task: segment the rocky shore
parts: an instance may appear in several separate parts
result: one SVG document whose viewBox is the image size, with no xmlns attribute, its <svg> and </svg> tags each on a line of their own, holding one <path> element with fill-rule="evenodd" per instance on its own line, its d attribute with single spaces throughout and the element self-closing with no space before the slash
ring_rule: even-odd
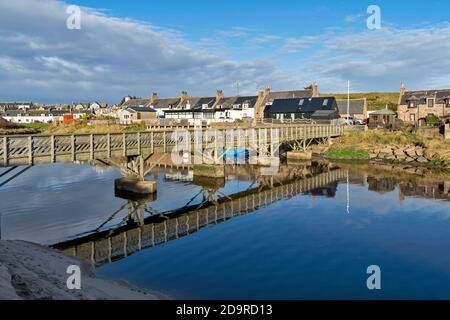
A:
<svg viewBox="0 0 450 320">
<path fill-rule="evenodd" d="M 416 163 L 425 164 L 431 162 L 435 162 L 439 161 L 436 153 L 429 152 L 428 150 L 420 146 L 408 146 L 404 147 L 394 146 L 388 146 L 381 148 L 376 148 L 369 153 L 369 160 L 380 160 L 403 163 Z"/>
<path fill-rule="evenodd" d="M 126 282 L 102 279 L 95 276 L 94 267 L 89 262 L 37 244 L 21 241 L 14 241 L 0 240 L 0 299 L 19 300 L 51 299 L 56 300 L 123 300 L 145 300 L 166 299 L 163 295 L 133 287 Z M 81 289 L 68 289 L 67 280 L 70 275 L 66 272 L 69 265 L 79 266 L 81 271 Z"/>
</svg>

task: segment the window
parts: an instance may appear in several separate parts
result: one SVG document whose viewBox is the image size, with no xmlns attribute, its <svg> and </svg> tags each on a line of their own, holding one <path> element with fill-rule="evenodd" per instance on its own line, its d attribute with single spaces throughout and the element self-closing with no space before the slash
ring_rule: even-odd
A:
<svg viewBox="0 0 450 320">
<path fill-rule="evenodd" d="M 323 104 L 323 106 L 326 106 L 328 103 L 328 99 L 324 99 Z"/>
<path fill-rule="evenodd" d="M 299 105 L 303 105 L 304 101 L 304 99 L 302 99 L 299 101 Z"/>
<path fill-rule="evenodd" d="M 408 105 L 410 109 L 411 108 L 415 108 L 417 106 L 417 102 L 413 101 L 410 101 Z"/>
<path fill-rule="evenodd" d="M 415 114 L 410 114 L 410 121 L 415 122 L 416 118 L 415 119 Z"/>
<path fill-rule="evenodd" d="M 434 107 L 434 99 L 428 99 L 427 102 L 428 107 L 430 108 Z"/>
</svg>

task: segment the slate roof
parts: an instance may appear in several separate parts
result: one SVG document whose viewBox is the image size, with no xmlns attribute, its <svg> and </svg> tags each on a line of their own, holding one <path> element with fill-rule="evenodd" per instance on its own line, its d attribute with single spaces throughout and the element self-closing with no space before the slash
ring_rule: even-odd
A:
<svg viewBox="0 0 450 320">
<path fill-rule="evenodd" d="M 378 110 L 371 113 L 370 115 L 396 115 L 396 113 L 388 109 L 380 109 L 382 110 Z"/>
<path fill-rule="evenodd" d="M 200 97 L 194 105 L 191 102 L 191 108 L 194 109 L 198 109 L 203 108 L 203 105 L 208 105 L 208 108 L 212 108 L 214 105 L 216 101 L 216 97 Z"/>
<path fill-rule="evenodd" d="M 133 107 L 129 107 L 126 109 L 131 110 L 137 112 L 156 112 L 156 110 L 152 108 L 148 107 L 139 107 L 131 106 Z"/>
<path fill-rule="evenodd" d="M 143 106 L 148 106 L 150 102 L 150 100 L 148 99 L 132 99 L 128 101 L 123 103 L 122 105 L 123 107 L 127 107 L 136 106 L 136 107 Z"/>
<path fill-rule="evenodd" d="M 271 103 L 276 99 L 281 99 L 302 98 L 311 98 L 313 95 L 313 91 L 309 89 L 307 90 L 296 90 L 286 91 L 270 92 L 268 96 L 266 96 L 265 100 L 263 105 L 268 105 L 266 104 Z"/>
<path fill-rule="evenodd" d="M 158 99 L 152 103 L 149 102 L 149 106 L 150 104 L 153 108 L 158 109 L 176 108 L 180 104 L 181 98 L 177 97 L 173 98 Z"/>
<path fill-rule="evenodd" d="M 230 109 L 238 105 L 241 109 L 243 104 L 248 104 L 248 108 L 253 108 L 257 102 L 258 96 L 235 96 L 231 97 L 224 97 L 219 100 L 216 105 L 217 108 L 226 109 Z"/>
<path fill-rule="evenodd" d="M 404 95 L 402 96 L 400 104 L 403 105 L 407 105 L 409 100 L 410 101 L 415 100 L 420 101 L 420 103 L 424 103 L 426 102 L 426 98 L 432 96 L 436 98 L 438 102 L 442 102 L 450 97 L 450 89 L 440 89 L 438 90 L 428 90 L 410 91 L 406 91 Z"/>
<path fill-rule="evenodd" d="M 333 97 L 318 97 L 314 98 L 302 98 L 280 99 L 274 99 L 273 104 L 266 107 L 265 112 L 270 114 L 279 113 L 313 113 L 319 110 L 337 110 L 336 99 Z"/>
<path fill-rule="evenodd" d="M 350 99 L 349 110 L 350 117 L 356 114 L 364 114 L 365 99 Z M 339 112 L 339 114 L 347 114 L 347 103 L 348 103 L 347 99 L 344 99 L 340 100 L 336 100 Z"/>
</svg>

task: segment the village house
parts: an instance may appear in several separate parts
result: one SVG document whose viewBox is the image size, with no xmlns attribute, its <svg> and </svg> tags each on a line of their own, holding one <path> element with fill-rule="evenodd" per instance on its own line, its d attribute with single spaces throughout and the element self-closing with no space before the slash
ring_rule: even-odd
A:
<svg viewBox="0 0 450 320">
<path fill-rule="evenodd" d="M 32 108 L 33 106 L 33 102 L 19 101 L 15 102 L 0 102 L 0 112 L 3 112 L 7 110 L 27 110 Z"/>
<path fill-rule="evenodd" d="M 152 108 L 144 106 L 131 106 L 122 109 L 118 111 L 118 115 L 120 124 L 146 123 L 157 118 L 157 111 Z"/>
<path fill-rule="evenodd" d="M 264 92 L 260 91 L 258 95 L 258 99 L 255 108 L 255 112 L 254 117 L 258 120 L 262 120 L 265 116 L 265 112 L 266 108 L 273 104 L 276 99 L 281 99 L 306 98 L 319 97 L 318 86 L 317 80 L 312 84 L 311 89 L 298 90 L 282 91 L 271 91 L 270 85 L 266 87 Z"/>
<path fill-rule="evenodd" d="M 398 106 L 398 111 L 397 111 L 399 119 L 409 123 L 421 125 L 425 123 L 426 118 L 433 115 L 442 119 L 450 117 L 450 89 L 436 89 L 413 91 L 406 91 L 405 85 L 402 83 L 400 90 L 400 96 Z"/>
<path fill-rule="evenodd" d="M 351 100 L 343 99 L 338 99 L 336 100 L 339 112 L 340 117 L 344 119 L 351 118 L 360 120 L 364 120 L 368 118 L 367 105 L 367 101 L 365 97 L 361 99 L 349 99 Z"/>
<path fill-rule="evenodd" d="M 63 121 L 63 116 L 68 113 L 63 111 L 55 110 L 7 110 L 1 116 L 6 120 L 12 123 L 50 123 L 54 122 Z"/>
<path fill-rule="evenodd" d="M 265 108 L 265 118 L 274 119 L 281 121 L 305 120 L 324 121 L 331 121 L 339 119 L 339 113 L 335 97 L 312 97 L 310 98 L 297 98 L 277 99 L 273 100 L 272 104 Z"/>
<path fill-rule="evenodd" d="M 396 113 L 388 109 L 387 105 L 385 109 L 383 109 L 371 112 L 369 116 L 369 127 L 372 128 L 391 128 L 395 127 L 395 125 Z"/>
</svg>

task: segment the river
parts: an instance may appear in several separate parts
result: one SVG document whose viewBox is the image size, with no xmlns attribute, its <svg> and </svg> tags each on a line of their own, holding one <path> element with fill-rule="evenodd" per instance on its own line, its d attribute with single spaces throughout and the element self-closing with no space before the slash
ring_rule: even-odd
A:
<svg viewBox="0 0 450 320">
<path fill-rule="evenodd" d="M 36 165 L 0 189 L 1 238 L 26 240 L 58 248 L 68 253 L 91 259 L 97 264 L 97 274 L 103 277 L 126 280 L 136 286 L 158 291 L 177 299 L 450 299 L 450 176 L 440 173 L 423 175 L 403 174 L 372 166 L 339 164 L 283 165 L 271 176 L 252 166 L 226 167 L 226 181 L 212 181 L 193 179 L 192 171 L 156 168 L 146 178 L 157 180 L 157 196 L 144 199 L 134 199 L 115 193 L 114 180 L 123 176 L 119 170 L 101 165 L 77 164 Z M 369 290 L 366 285 L 367 267 L 378 265 L 381 271 L 381 290 Z"/>
</svg>

